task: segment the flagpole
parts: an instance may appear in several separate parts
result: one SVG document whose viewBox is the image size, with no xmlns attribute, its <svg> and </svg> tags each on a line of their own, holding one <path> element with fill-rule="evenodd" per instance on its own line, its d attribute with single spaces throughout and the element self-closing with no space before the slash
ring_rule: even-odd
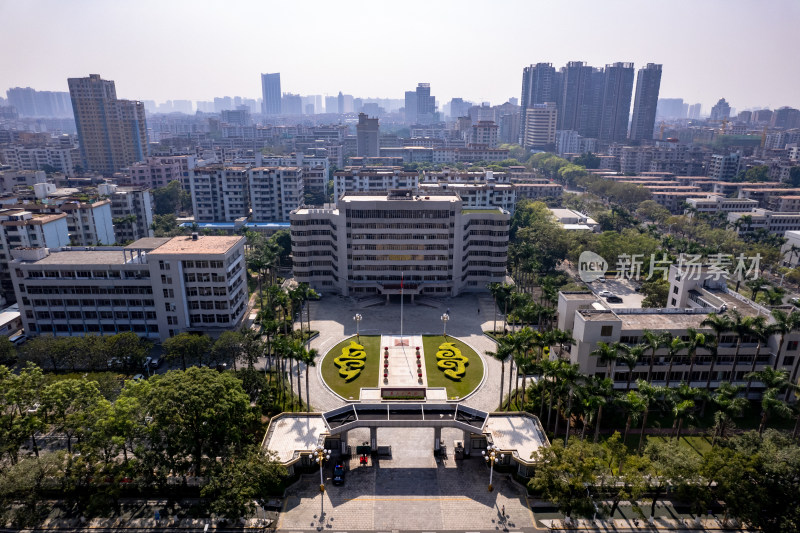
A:
<svg viewBox="0 0 800 533">
<path fill-rule="evenodd" d="M 403 297 L 403 279 L 404 275 L 402 271 L 401 273 L 401 316 L 400 329 L 401 345 L 402 347 L 403 333 L 403 302 L 404 298 Z"/>
</svg>

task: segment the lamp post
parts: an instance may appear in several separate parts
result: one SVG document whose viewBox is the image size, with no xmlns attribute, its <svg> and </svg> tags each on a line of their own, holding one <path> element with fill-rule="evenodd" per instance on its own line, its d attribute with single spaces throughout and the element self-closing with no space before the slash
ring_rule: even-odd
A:
<svg viewBox="0 0 800 533">
<path fill-rule="evenodd" d="M 441 319 L 443 323 L 443 336 L 446 337 L 446 327 L 447 323 L 450 319 L 449 314 L 446 313 L 441 316 Z"/>
<path fill-rule="evenodd" d="M 323 447 L 318 445 L 313 451 L 313 453 L 315 456 L 315 461 L 319 464 L 320 468 L 320 491 L 323 492 L 325 491 L 323 476 L 323 464 L 324 460 L 329 460 L 330 456 L 331 450 L 324 449 Z"/>
<path fill-rule="evenodd" d="M 487 450 L 481 452 L 487 462 L 490 466 L 490 475 L 488 489 L 489 493 L 493 491 L 492 479 L 493 475 L 493 466 L 495 462 L 504 458 L 504 454 L 500 453 L 498 447 L 491 444 L 487 446 Z M 499 458 L 497 457 L 499 452 Z"/>
<path fill-rule="evenodd" d="M 363 318 L 361 314 L 357 312 L 353 318 L 354 322 L 355 320 L 357 331 L 357 338 L 360 342 L 359 330 L 360 322 L 361 322 Z"/>
</svg>

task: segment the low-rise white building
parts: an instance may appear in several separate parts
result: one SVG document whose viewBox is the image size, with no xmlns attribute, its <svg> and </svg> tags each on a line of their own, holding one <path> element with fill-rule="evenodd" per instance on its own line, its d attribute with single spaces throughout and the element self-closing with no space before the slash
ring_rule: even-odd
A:
<svg viewBox="0 0 800 533">
<path fill-rule="evenodd" d="M 735 212 L 729 213 L 727 218 L 729 225 L 734 226 L 740 236 L 754 231 L 758 229 L 762 229 L 771 234 L 783 236 L 785 232 L 800 230 L 800 212 L 776 212 L 765 209 L 758 208 L 748 212 Z"/>
<path fill-rule="evenodd" d="M 687 205 L 699 213 L 717 213 L 744 212 L 758 207 L 758 202 L 754 200 L 742 198 L 728 198 L 717 195 L 710 195 L 703 198 L 690 198 L 685 201 Z"/>
<path fill-rule="evenodd" d="M 567 230 L 577 230 L 594 231 L 600 226 L 597 222 L 589 216 L 574 210 L 559 208 L 549 208 L 555 220 Z"/>
<path fill-rule="evenodd" d="M 11 265 L 12 279 L 24 326 L 28 335 L 46 334 L 60 336 L 95 334 L 113 334 L 130 330 L 146 338 L 164 340 L 182 331 L 195 331 L 213 334 L 238 327 L 244 318 L 247 306 L 246 268 L 244 258 L 244 237 L 195 236 L 141 239 L 126 247 L 111 247 L 99 249 L 52 248 L 21 248 L 14 250 Z"/>
</svg>

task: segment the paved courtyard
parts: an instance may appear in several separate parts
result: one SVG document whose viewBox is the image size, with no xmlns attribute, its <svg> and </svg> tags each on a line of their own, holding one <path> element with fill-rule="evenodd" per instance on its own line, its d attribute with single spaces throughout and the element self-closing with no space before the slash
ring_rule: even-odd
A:
<svg viewBox="0 0 800 533">
<path fill-rule="evenodd" d="M 495 411 L 499 403 L 500 362 L 483 354 L 487 351 L 494 351 L 495 343 L 481 332 L 492 329 L 494 307 L 491 295 L 487 294 L 468 294 L 453 298 L 425 299 L 426 305 L 405 303 L 403 333 L 409 335 L 442 334 L 441 315 L 448 311 L 450 318 L 447 327 L 447 333 L 464 341 L 483 357 L 486 370 L 486 377 L 481 387 L 462 403 L 486 411 Z M 359 333 L 367 335 L 400 335 L 400 302 L 365 307 L 349 298 L 326 294 L 321 300 L 311 304 L 311 327 L 321 333 L 310 344 L 323 355 L 344 338 L 355 334 L 356 326 L 352 316 L 359 312 L 363 318 Z M 329 391 L 322 382 L 318 366 L 312 367 L 309 377 L 312 407 L 319 411 L 327 411 L 344 405 L 344 401 Z M 498 329 L 502 328 L 502 317 L 498 315 Z M 305 367 L 301 366 L 301 378 L 304 379 Z M 509 379 L 507 364 L 505 378 Z"/>
<path fill-rule="evenodd" d="M 452 457 L 452 441 L 462 439 L 462 431 L 445 428 L 441 434 L 449 451 L 446 459 L 433 457 L 433 428 L 380 428 L 378 432 L 378 445 L 392 445 L 392 457 L 378 459 L 366 466 L 360 466 L 356 457 L 347 464 L 348 471 L 344 485 L 336 487 L 330 483 L 330 465 L 325 469 L 326 491 L 320 495 L 318 474 L 306 475 L 288 490 L 283 513 L 278 527 L 283 531 L 304 530 L 331 530 L 338 531 L 361 530 L 461 530 L 466 531 L 515 530 L 534 527 L 531 513 L 527 506 L 523 489 L 509 480 L 507 474 L 495 475 L 493 480 L 494 492 L 487 492 L 489 469 L 479 456 L 457 462 Z M 350 431 L 349 442 L 353 448 L 368 439 L 368 429 Z M 500 514 L 504 507 L 506 516 Z"/>
</svg>

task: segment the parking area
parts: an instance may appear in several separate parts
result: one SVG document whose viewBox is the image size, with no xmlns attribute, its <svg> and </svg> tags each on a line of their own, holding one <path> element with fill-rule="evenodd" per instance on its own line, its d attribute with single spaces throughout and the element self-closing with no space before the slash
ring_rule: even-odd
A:
<svg viewBox="0 0 800 533">
<path fill-rule="evenodd" d="M 278 528 L 284 530 L 313 530 L 332 529 L 338 531 L 361 530 L 463 530 L 470 531 L 530 528 L 534 526 L 532 515 L 528 509 L 523 488 L 509 480 L 509 475 L 494 473 L 494 492 L 488 492 L 489 469 L 480 457 L 455 461 L 450 446 L 446 458 L 434 457 L 432 447 L 433 429 L 381 428 L 378 432 L 378 445 L 391 445 L 391 458 L 370 459 L 367 465 L 360 465 L 357 456 L 345 464 L 347 470 L 344 484 L 334 487 L 331 477 L 334 465 L 328 465 L 325 470 L 326 491 L 320 494 L 318 473 L 305 475 L 289 489 Z M 351 430 L 348 443 L 354 448 L 369 438 L 369 431 L 365 430 Z M 463 437 L 461 430 L 443 429 L 442 438 L 447 444 Z"/>
<path fill-rule="evenodd" d="M 623 279 L 607 278 L 601 278 L 588 284 L 592 291 L 611 308 L 641 308 L 644 297 L 641 293 L 636 292 L 636 288 L 641 284 L 637 281 Z M 618 297 L 621 301 L 615 300 L 614 296 Z M 611 296 L 611 301 L 607 300 Z"/>
</svg>

